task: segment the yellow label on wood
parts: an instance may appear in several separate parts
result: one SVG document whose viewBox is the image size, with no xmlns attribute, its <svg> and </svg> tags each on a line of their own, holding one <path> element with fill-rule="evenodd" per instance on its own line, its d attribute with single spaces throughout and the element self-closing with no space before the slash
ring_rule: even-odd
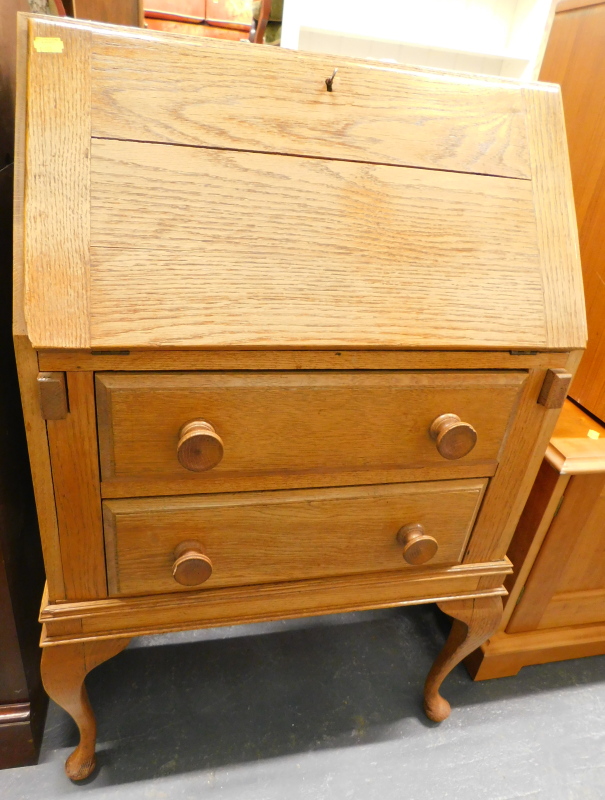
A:
<svg viewBox="0 0 605 800">
<path fill-rule="evenodd" d="M 49 53 L 62 53 L 64 48 L 63 41 L 57 37 L 35 37 L 33 42 L 35 50 L 38 52 Z"/>
<path fill-rule="evenodd" d="M 594 439 L 595 440 L 599 438 L 601 434 L 597 431 L 590 429 L 587 434 L 588 438 Z"/>
</svg>

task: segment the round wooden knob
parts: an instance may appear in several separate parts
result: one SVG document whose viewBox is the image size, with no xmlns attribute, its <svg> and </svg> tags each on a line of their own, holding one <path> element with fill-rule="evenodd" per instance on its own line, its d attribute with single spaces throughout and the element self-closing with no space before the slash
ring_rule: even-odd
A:
<svg viewBox="0 0 605 800">
<path fill-rule="evenodd" d="M 210 559 L 204 552 L 203 545 L 196 541 L 184 541 L 177 546 L 174 551 L 175 559 L 172 572 L 174 579 L 180 584 L 186 586 L 195 586 L 203 583 L 209 579 L 212 574 L 212 564 Z"/>
<path fill-rule="evenodd" d="M 442 457 L 452 460 L 461 458 L 469 453 L 475 446 L 477 439 L 477 433 L 471 425 L 462 421 L 456 414 L 448 413 L 439 416 L 432 423 L 429 430 L 430 435 L 436 442 L 437 449 Z"/>
<path fill-rule="evenodd" d="M 185 424 L 180 430 L 177 451 L 178 460 L 183 467 L 191 471 L 199 472 L 209 470 L 216 466 L 223 458 L 223 443 L 221 438 L 216 432 L 212 425 L 202 420 L 194 420 Z"/>
<path fill-rule="evenodd" d="M 403 557 L 406 562 L 412 565 L 421 565 L 427 562 L 433 558 L 437 552 L 438 548 L 438 543 L 435 538 L 425 533 L 424 527 L 419 523 L 407 525 L 401 528 L 397 535 L 398 542 L 403 545 Z"/>
</svg>

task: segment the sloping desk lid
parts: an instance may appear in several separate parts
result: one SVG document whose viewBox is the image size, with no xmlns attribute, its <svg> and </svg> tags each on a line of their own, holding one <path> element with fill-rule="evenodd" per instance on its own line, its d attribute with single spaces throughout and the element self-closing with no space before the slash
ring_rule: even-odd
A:
<svg viewBox="0 0 605 800">
<path fill-rule="evenodd" d="M 24 15 L 21 19 L 20 96 L 18 162 L 26 179 L 17 181 L 18 214 L 16 265 L 16 323 L 37 348 L 206 347 L 444 348 L 565 349 L 584 347 L 586 334 L 581 272 L 559 87 L 399 67 L 343 58 Z M 337 71 L 331 92 L 324 80 Z"/>
</svg>

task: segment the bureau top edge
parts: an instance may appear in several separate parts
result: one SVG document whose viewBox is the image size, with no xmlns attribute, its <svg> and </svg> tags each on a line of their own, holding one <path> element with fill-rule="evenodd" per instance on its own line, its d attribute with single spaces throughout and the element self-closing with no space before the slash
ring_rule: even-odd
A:
<svg viewBox="0 0 605 800">
<path fill-rule="evenodd" d="M 352 59 L 234 43 L 189 41 L 186 37 L 25 14 L 19 18 L 15 203 L 15 329 L 38 349 L 119 350 L 146 349 L 363 350 L 567 350 L 585 347 L 586 327 L 578 244 L 559 87 L 425 69 L 401 68 Z M 324 81 L 339 68 L 331 93 Z"/>
</svg>

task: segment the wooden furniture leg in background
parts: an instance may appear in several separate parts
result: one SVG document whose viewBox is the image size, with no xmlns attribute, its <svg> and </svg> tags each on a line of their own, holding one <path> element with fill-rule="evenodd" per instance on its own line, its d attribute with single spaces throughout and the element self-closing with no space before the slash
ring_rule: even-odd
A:
<svg viewBox="0 0 605 800">
<path fill-rule="evenodd" d="M 86 675 L 95 667 L 121 652 L 129 642 L 129 638 L 121 638 L 82 643 L 69 643 L 44 647 L 41 668 L 44 686 L 49 696 L 72 716 L 78 726 L 80 734 L 80 742 L 65 762 L 65 770 L 70 779 L 77 781 L 87 778 L 95 769 L 96 721 L 88 697 L 84 682 Z"/>
<path fill-rule="evenodd" d="M 503 604 L 500 596 L 471 599 L 467 599 L 438 603 L 439 608 L 454 619 L 451 631 L 447 641 L 432 667 L 426 680 L 424 692 L 424 707 L 426 715 L 435 722 L 441 722 L 449 716 L 451 709 L 449 702 L 440 695 L 439 689 L 443 681 L 455 666 L 470 653 L 478 647 L 492 634 L 496 631 L 502 618 Z"/>
</svg>

